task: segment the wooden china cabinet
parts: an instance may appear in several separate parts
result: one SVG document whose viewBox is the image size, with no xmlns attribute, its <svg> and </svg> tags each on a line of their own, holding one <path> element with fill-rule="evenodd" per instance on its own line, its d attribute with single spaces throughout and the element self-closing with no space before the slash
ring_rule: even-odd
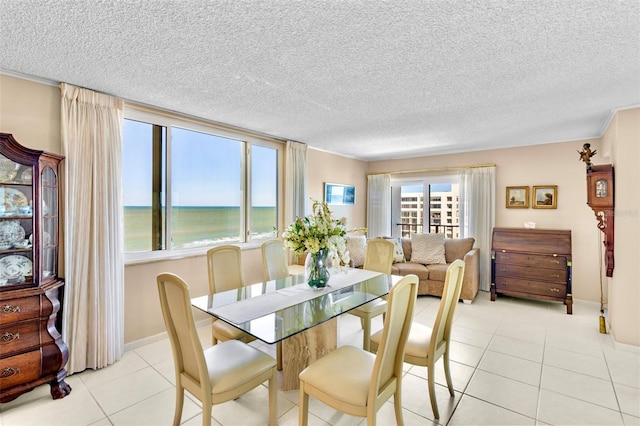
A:
<svg viewBox="0 0 640 426">
<path fill-rule="evenodd" d="M 54 399 L 63 398 L 72 390 L 65 382 L 66 372 L 64 367 L 68 359 L 68 350 L 56 325 L 61 304 L 60 299 L 64 281 L 58 277 L 59 220 L 59 171 L 61 156 L 27 148 L 19 144 L 11 134 L 0 133 L 0 402 L 8 402 L 42 384 L 49 383 L 51 387 L 51 394 Z"/>
</svg>

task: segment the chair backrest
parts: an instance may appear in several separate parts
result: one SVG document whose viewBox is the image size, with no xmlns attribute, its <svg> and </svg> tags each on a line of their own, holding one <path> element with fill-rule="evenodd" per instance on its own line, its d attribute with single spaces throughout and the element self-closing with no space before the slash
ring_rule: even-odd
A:
<svg viewBox="0 0 640 426">
<path fill-rule="evenodd" d="M 211 294 L 218 292 L 239 288 L 245 286 L 242 264 L 242 257 L 240 247 L 235 245 L 223 245 L 211 248 L 207 252 L 207 257 L 209 284 L 209 289 Z"/>
<path fill-rule="evenodd" d="M 460 296 L 464 275 L 465 263 L 461 260 L 455 260 L 448 268 L 446 273 L 442 297 L 434 324 L 430 341 L 429 356 L 434 356 L 433 360 L 437 358 L 436 354 L 443 351 L 445 346 L 449 340 L 454 313 Z"/>
<path fill-rule="evenodd" d="M 376 238 L 367 240 L 367 244 L 363 269 L 389 274 L 391 273 L 394 254 L 394 243 L 388 240 L 380 238 Z"/>
<path fill-rule="evenodd" d="M 377 406 L 376 399 L 383 394 L 388 386 L 393 386 L 395 381 L 401 377 L 404 357 L 404 352 L 412 321 L 415 304 L 417 296 L 419 278 L 415 275 L 406 275 L 392 287 L 387 302 L 387 312 L 385 317 L 382 335 L 377 351 L 369 394 L 368 405 Z"/>
<path fill-rule="evenodd" d="M 211 392 L 206 363 L 201 343 L 199 339 L 192 312 L 189 287 L 180 277 L 169 273 L 164 273 L 157 276 L 157 283 L 161 306 L 164 320 L 171 344 L 174 357 L 174 363 L 176 374 L 176 380 L 181 380 L 181 377 L 187 377 L 190 385 L 189 390 L 195 392 L 194 386 L 199 387 L 205 395 Z"/>
<path fill-rule="evenodd" d="M 273 239 L 264 242 L 261 247 L 264 280 L 267 281 L 283 278 L 290 276 L 287 257 L 283 240 L 279 239 Z"/>
</svg>

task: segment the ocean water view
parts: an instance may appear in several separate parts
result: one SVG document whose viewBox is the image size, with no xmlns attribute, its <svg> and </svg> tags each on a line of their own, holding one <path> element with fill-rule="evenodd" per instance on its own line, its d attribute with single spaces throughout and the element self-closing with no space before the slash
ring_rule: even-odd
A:
<svg viewBox="0 0 640 426">
<path fill-rule="evenodd" d="M 184 206 L 172 208 L 172 249 L 188 248 L 211 245 L 222 242 L 240 242 L 240 207 Z M 125 206 L 124 211 L 125 244 L 125 252 L 144 251 L 151 251 L 152 239 L 152 208 L 147 206 Z M 253 207 L 251 213 L 252 222 L 251 231 L 252 238 L 259 238 L 267 236 L 277 236 L 274 229 L 277 225 L 276 207 Z"/>
</svg>

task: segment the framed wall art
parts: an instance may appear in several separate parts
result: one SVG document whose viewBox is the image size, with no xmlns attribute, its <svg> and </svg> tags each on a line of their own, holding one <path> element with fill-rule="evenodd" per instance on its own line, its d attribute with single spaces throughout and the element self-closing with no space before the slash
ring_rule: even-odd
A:
<svg viewBox="0 0 640 426">
<path fill-rule="evenodd" d="M 324 199 L 327 204 L 338 205 L 355 205 L 355 186 L 349 185 L 338 184 L 330 183 L 325 183 Z"/>
<path fill-rule="evenodd" d="M 506 187 L 506 208 L 529 208 L 529 186 L 512 186 L 510 187 Z"/>
<path fill-rule="evenodd" d="M 543 209 L 557 209 L 557 185 L 547 185 L 545 186 L 533 186 L 532 203 L 532 208 Z"/>
</svg>

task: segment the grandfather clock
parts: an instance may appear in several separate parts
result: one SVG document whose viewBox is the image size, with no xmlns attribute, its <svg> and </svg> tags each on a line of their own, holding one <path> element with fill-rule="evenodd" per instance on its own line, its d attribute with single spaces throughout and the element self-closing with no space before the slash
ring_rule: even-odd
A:
<svg viewBox="0 0 640 426">
<path fill-rule="evenodd" d="M 587 204 L 591 207 L 595 214 L 598 221 L 597 227 L 604 233 L 605 258 L 606 274 L 607 277 L 612 277 L 614 266 L 614 169 L 612 165 L 597 165 L 592 166 L 588 163 L 587 172 Z"/>
</svg>

